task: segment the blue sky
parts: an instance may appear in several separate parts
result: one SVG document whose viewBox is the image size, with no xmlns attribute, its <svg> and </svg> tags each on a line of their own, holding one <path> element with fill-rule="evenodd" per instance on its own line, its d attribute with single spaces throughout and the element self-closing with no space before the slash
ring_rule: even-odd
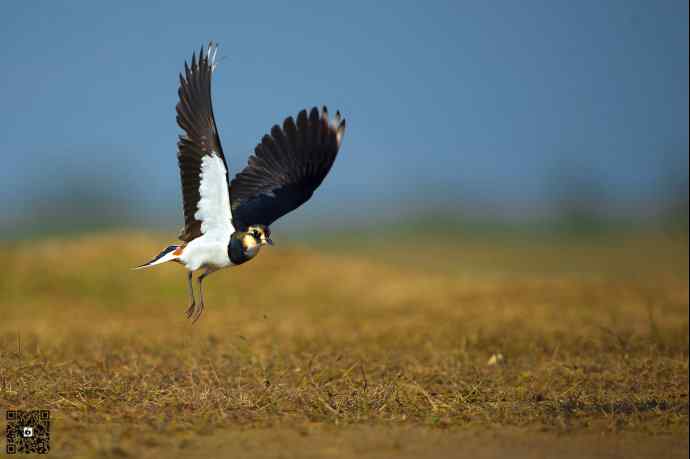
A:
<svg viewBox="0 0 690 459">
<path fill-rule="evenodd" d="M 184 60 L 210 38 L 220 42 L 222 60 L 214 80 L 214 109 L 231 169 L 240 170 L 257 141 L 275 123 L 305 107 L 322 104 L 343 110 L 349 124 L 341 157 L 305 215 L 362 209 L 360 217 L 367 218 L 367 210 L 412 201 L 417 205 L 447 205 L 463 199 L 500 212 L 529 212 L 546 204 L 553 185 L 564 173 L 586 173 L 605 184 L 607 193 L 620 202 L 647 201 L 663 177 L 688 166 L 688 1 L 523 1 L 375 2 L 163 2 L 143 7 L 130 2 L 11 2 L 4 6 L 0 27 L 0 98 L 0 147 L 6 160 L 0 173 L 0 198 L 18 213 L 26 196 L 51 196 L 70 173 L 107 177 L 146 208 L 166 213 L 179 213 L 179 181 L 175 158 L 177 75 Z"/>
</svg>

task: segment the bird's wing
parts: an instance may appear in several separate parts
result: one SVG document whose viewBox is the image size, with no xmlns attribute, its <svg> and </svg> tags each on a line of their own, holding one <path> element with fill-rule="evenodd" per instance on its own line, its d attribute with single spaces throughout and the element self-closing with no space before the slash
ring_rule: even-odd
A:
<svg viewBox="0 0 690 459">
<path fill-rule="evenodd" d="M 179 101 L 176 107 L 178 125 L 185 131 L 178 140 L 178 163 L 180 168 L 185 226 L 178 237 L 182 240 L 188 242 L 204 234 L 210 233 L 221 238 L 228 236 L 234 232 L 229 199 L 227 168 L 213 114 L 211 95 L 211 81 L 213 72 L 216 66 L 215 61 L 218 46 L 210 42 L 207 49 L 201 48 L 198 58 L 193 54 L 190 66 L 185 62 L 184 74 L 180 74 Z"/>
<path fill-rule="evenodd" d="M 324 106 L 321 112 L 313 107 L 309 113 L 305 110 L 299 112 L 296 123 L 291 116 L 285 120 L 282 128 L 275 125 L 256 147 L 245 169 L 233 179 L 230 186 L 231 203 L 234 225 L 241 230 L 245 230 L 247 226 L 255 224 L 269 225 L 282 216 L 295 209 L 308 200 L 327 175 L 336 158 L 345 130 L 345 120 L 337 113 L 332 122 L 329 121 L 327 110 Z"/>
</svg>

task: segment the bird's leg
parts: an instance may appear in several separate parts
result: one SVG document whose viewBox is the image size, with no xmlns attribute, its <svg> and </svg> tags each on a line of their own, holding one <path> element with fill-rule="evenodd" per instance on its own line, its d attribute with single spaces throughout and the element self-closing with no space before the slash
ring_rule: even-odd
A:
<svg viewBox="0 0 690 459">
<path fill-rule="evenodd" d="M 196 302 L 194 294 L 193 286 L 192 281 L 193 276 L 193 272 L 189 270 L 188 275 L 188 289 L 191 302 L 190 305 L 186 311 L 187 318 L 191 318 L 194 313 L 196 309 Z"/>
<path fill-rule="evenodd" d="M 202 283 L 205 277 L 216 270 L 208 269 L 197 278 L 199 292 L 199 299 L 200 301 L 196 308 L 196 309 L 192 318 L 192 323 L 194 323 L 198 320 L 202 313 L 204 309 L 204 303 Z"/>
</svg>

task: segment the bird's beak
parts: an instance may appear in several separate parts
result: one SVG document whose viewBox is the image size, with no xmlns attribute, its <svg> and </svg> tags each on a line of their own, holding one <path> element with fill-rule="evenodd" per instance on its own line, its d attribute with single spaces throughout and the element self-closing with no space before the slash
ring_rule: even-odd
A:
<svg viewBox="0 0 690 459">
<path fill-rule="evenodd" d="M 266 243 L 269 245 L 273 246 L 274 244 L 274 243 L 271 238 L 266 238 Z"/>
</svg>

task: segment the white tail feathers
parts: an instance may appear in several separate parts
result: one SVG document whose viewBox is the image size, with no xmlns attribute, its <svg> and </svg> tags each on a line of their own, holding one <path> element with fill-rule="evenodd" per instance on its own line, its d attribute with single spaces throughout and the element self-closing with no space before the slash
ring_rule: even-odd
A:
<svg viewBox="0 0 690 459">
<path fill-rule="evenodd" d="M 133 269 L 142 269 L 150 267 L 167 262 L 175 260 L 179 258 L 179 254 L 176 250 L 181 246 L 174 245 L 170 245 L 159 254 L 147 263 Z"/>
</svg>

